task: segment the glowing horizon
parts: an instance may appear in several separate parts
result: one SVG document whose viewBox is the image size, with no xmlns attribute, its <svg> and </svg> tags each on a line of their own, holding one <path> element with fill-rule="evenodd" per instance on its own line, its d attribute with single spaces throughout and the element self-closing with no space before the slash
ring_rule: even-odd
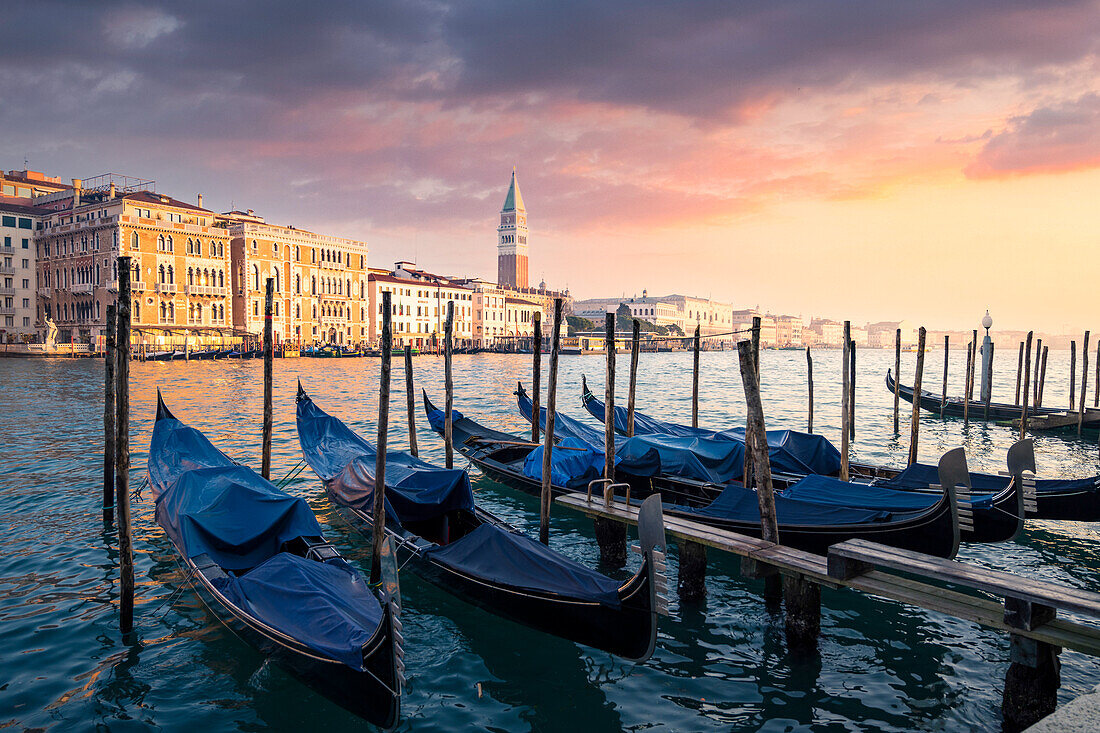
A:
<svg viewBox="0 0 1100 733">
<path fill-rule="evenodd" d="M 790 1 L 759 7 L 569 4 L 552 9 L 507 4 L 445 6 L 413 2 L 345 7 L 330 18 L 304 8 L 277 16 L 252 5 L 181 4 L 172 9 L 136 9 L 128 5 L 63 6 L 70 23 L 46 36 L 31 32 L 61 11 L 47 3 L 19 5 L 0 34 L 0 92 L 8 103 L 0 113 L 9 141 L 4 169 L 21 168 L 24 150 L 32 168 L 67 179 L 117 169 L 156 179 L 161 190 L 188 201 L 201 191 L 210 209 L 252 208 L 269 220 L 369 242 L 374 267 L 412 258 L 436 273 L 494 277 L 496 218 L 515 164 L 531 218 L 531 279 L 569 288 L 577 298 L 680 292 L 791 314 L 863 321 L 908 319 L 935 329 L 971 329 L 988 307 L 998 329 L 1078 330 L 1094 326 L 1100 164 L 1100 7 L 1094 2 L 818 6 Z"/>
</svg>

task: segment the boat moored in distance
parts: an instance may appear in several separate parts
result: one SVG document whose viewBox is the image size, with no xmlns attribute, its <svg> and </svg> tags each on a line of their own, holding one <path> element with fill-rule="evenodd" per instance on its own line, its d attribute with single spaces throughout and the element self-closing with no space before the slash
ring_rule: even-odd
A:
<svg viewBox="0 0 1100 733">
<path fill-rule="evenodd" d="M 932 506 L 943 492 L 939 485 L 939 467 L 929 466 L 923 475 L 931 476 L 925 485 L 917 487 L 867 481 L 839 482 L 840 453 L 824 436 L 787 430 L 767 430 L 767 438 L 774 485 L 784 496 L 818 503 L 837 504 L 855 508 L 912 511 Z M 960 529 L 960 540 L 966 542 L 999 542 L 1014 538 L 1022 528 L 1024 506 L 1021 482 L 1002 479 L 997 482 L 995 490 L 988 492 L 970 490 L 957 496 L 958 508 L 965 520 Z M 636 435 L 665 436 L 682 439 L 731 441 L 744 446 L 744 427 L 716 431 L 663 421 L 639 411 L 634 412 L 634 430 Z M 582 376 L 582 402 L 590 414 L 602 423 L 605 418 L 605 404 L 593 395 Z M 614 412 L 615 431 L 621 435 L 626 435 L 628 416 L 626 409 L 616 405 Z"/>
<path fill-rule="evenodd" d="M 919 511 L 897 512 L 829 506 L 776 496 L 776 505 L 781 541 L 784 545 L 824 555 L 831 544 L 857 538 L 944 557 L 954 557 L 958 548 L 959 536 L 953 487 L 946 487 L 934 505 Z M 758 499 L 755 491 L 733 483 L 722 486 L 688 482 L 657 473 L 645 476 L 626 474 L 619 463 L 616 479 L 631 485 L 633 496 L 663 495 L 663 513 L 755 537 L 761 534 Z M 492 479 L 535 496 L 541 495 L 541 448 L 521 437 L 493 430 L 455 411 L 451 419 L 454 447 Z M 563 448 L 552 451 L 552 491 L 558 495 L 584 490 L 588 482 L 599 475 L 596 469 L 604 464 L 603 453 L 582 442 L 563 443 Z M 444 416 L 423 393 L 424 408 L 434 431 L 442 435 Z"/>
<path fill-rule="evenodd" d="M 396 572 L 387 574 L 381 588 L 374 590 L 325 538 L 307 502 L 284 493 L 247 466 L 236 464 L 197 430 L 180 422 L 169 411 L 158 394 L 158 408 L 149 452 L 148 473 L 156 505 L 156 520 L 176 548 L 185 577 L 212 613 L 234 633 L 321 694 L 375 725 L 390 728 L 398 722 L 404 668 Z"/>
<path fill-rule="evenodd" d="M 550 549 L 475 504 L 467 472 L 459 469 L 441 469 L 403 452 L 386 452 L 386 535 L 393 543 L 400 566 L 409 566 L 430 582 L 479 607 L 531 627 L 635 661 L 647 660 L 655 647 L 657 612 L 667 612 L 663 523 L 659 501 L 643 507 L 645 530 L 640 537 L 661 538 L 641 545 L 642 563 L 638 572 L 623 582 L 611 579 Z M 337 419 L 318 408 L 300 386 L 297 401 L 297 432 L 306 461 L 321 478 L 330 499 L 357 529 L 369 535 L 373 527 L 372 507 L 375 484 L 376 448 Z"/>
</svg>

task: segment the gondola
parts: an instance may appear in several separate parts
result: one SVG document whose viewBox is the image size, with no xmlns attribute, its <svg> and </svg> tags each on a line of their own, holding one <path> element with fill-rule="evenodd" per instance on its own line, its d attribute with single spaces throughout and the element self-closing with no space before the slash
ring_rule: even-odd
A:
<svg viewBox="0 0 1100 733">
<path fill-rule="evenodd" d="M 403 668 L 396 572 L 391 549 L 381 588 L 374 591 L 325 538 L 307 502 L 284 493 L 251 469 L 234 463 L 197 430 L 178 421 L 163 403 L 158 390 L 158 408 L 149 452 L 148 474 L 156 505 L 155 518 L 173 543 L 186 578 L 213 614 L 236 634 L 325 697 L 375 724 L 389 729 L 399 720 Z"/>
<path fill-rule="evenodd" d="M 1032 519 L 1100 522 L 1100 476 L 1077 479 L 1036 479 L 1031 476 L 1023 477 L 1022 470 L 1034 475 L 1036 469 L 1032 439 L 1028 438 L 1017 442 L 1009 449 L 1009 476 L 970 472 L 969 477 L 974 494 L 989 494 L 1002 492 L 1010 477 L 1014 477 L 1024 495 L 1026 518 Z M 853 463 L 851 467 L 852 476 L 884 487 L 903 490 L 928 491 L 930 486 L 938 482 L 934 466 L 919 463 L 900 469 Z M 1019 457 L 1014 459 L 1014 451 L 1021 445 Z"/>
<path fill-rule="evenodd" d="M 948 397 L 945 404 L 941 395 L 936 395 L 929 391 L 921 389 L 920 404 L 922 409 L 938 415 L 942 412 L 943 416 L 963 417 L 966 402 L 963 398 Z M 1021 417 L 1023 408 L 1019 405 L 990 402 L 988 419 L 994 421 L 1008 421 L 1017 420 Z M 985 402 L 970 399 L 968 411 L 970 419 L 985 419 Z M 1064 413 L 1064 409 L 1028 405 L 1028 417 Z M 913 403 L 914 388 L 898 384 L 896 388 L 901 399 Z M 892 370 L 888 369 L 886 376 L 886 388 L 892 393 L 896 389 Z M 1085 423 L 1091 427 L 1097 425 L 1095 421 Z"/>
<path fill-rule="evenodd" d="M 386 535 L 392 540 L 400 567 L 408 565 L 428 581 L 475 605 L 525 625 L 636 661 L 646 660 L 655 648 L 657 607 L 664 604 L 664 532 L 659 501 L 644 507 L 639 519 L 643 562 L 635 576 L 621 583 L 564 557 L 475 504 L 467 472 L 459 469 L 441 469 L 403 452 L 389 451 L 386 457 Z M 297 427 L 304 458 L 322 480 L 329 497 L 356 528 L 369 535 L 373 526 L 372 510 L 376 449 L 341 422 L 316 406 L 299 384 L 297 403 Z"/>
<path fill-rule="evenodd" d="M 912 511 L 931 506 L 939 495 L 939 467 L 925 465 L 920 476 L 928 480 L 923 485 L 914 486 L 901 482 L 854 480 L 848 483 L 835 480 L 840 468 L 839 453 L 824 436 L 785 430 L 768 430 L 767 436 L 774 486 L 786 496 L 819 503 L 838 503 L 855 508 Z M 1022 530 L 1025 507 L 1022 481 L 999 477 L 995 486 L 987 490 L 969 488 L 957 497 L 962 518 L 960 540 L 966 542 L 997 542 L 1011 540 Z M 744 428 L 714 431 L 672 423 L 635 411 L 635 433 L 644 436 L 667 436 L 672 440 L 693 440 L 685 436 L 699 436 L 744 444 Z M 601 422 L 605 420 L 605 405 L 593 395 L 582 376 L 582 402 L 589 413 Z M 614 420 L 616 433 L 625 434 L 628 417 L 626 409 L 616 406 Z M 530 420 L 530 407 L 526 408 L 520 396 L 520 411 Z M 859 470 L 852 470 L 853 479 L 861 474 Z M 965 463 L 965 455 L 953 459 Z M 972 485 L 976 475 L 968 473 Z M 814 479 L 815 475 L 827 478 Z"/>
<path fill-rule="evenodd" d="M 895 512 L 827 506 L 778 496 L 776 502 L 781 544 L 824 555 L 831 544 L 857 538 L 949 558 L 957 554 L 959 535 L 954 489 L 949 485 L 935 504 L 923 511 Z M 635 496 L 662 493 L 665 514 L 759 538 L 761 532 L 757 493 L 738 484 L 702 487 L 718 493 L 691 495 L 691 483 L 661 475 L 639 477 L 626 473 L 618 463 L 616 479 L 630 484 Z M 541 494 L 541 449 L 520 437 L 488 428 L 457 412 L 452 412 L 452 432 L 455 448 L 488 476 L 501 483 L 537 496 Z M 602 466 L 603 454 L 587 448 L 594 456 L 583 456 L 583 446 L 566 444 L 572 451 L 553 451 L 552 490 L 557 495 L 583 490 L 589 474 L 575 470 L 586 459 Z M 425 391 L 423 405 L 434 431 L 443 434 L 443 413 L 432 404 Z M 582 477 L 580 482 L 565 480 L 567 476 Z"/>
</svg>

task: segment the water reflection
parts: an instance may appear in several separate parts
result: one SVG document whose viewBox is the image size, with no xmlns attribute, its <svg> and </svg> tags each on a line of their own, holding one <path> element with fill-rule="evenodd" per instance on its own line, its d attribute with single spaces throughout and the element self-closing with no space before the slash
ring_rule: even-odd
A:
<svg viewBox="0 0 1100 733">
<path fill-rule="evenodd" d="M 408 574 L 402 574 L 409 683 L 402 729 L 608 729 L 662 727 L 669 730 L 827 728 L 876 730 L 996 728 L 1008 646 L 1004 636 L 965 622 L 846 591 L 823 593 L 822 637 L 817 655 L 794 657 L 786 650 L 781 616 L 767 613 L 760 598 L 762 582 L 740 579 L 737 560 L 710 555 L 706 606 L 686 608 L 672 600 L 673 619 L 662 620 L 653 660 L 635 668 L 600 653 L 493 617 Z M 172 725 L 183 719 L 204 730 L 360 730 L 360 722 L 269 664 L 216 622 L 184 584 L 170 544 L 155 524 L 149 492 L 132 500 L 138 585 L 135 642 L 126 643 L 117 636 L 117 536 L 101 522 L 102 366 L 87 360 L 28 361 L 0 360 L 0 375 L 13 398 L 0 420 L 0 623 L 5 631 L 0 660 L 9 672 L 0 693 L 3 721 L 20 727 Z M 158 385 L 175 412 L 239 461 L 259 465 L 263 365 L 258 361 L 136 363 L 132 364 L 132 487 L 142 481 Z M 379 362 L 372 360 L 290 360 L 276 361 L 272 475 L 284 477 L 300 459 L 294 426 L 294 387 L 299 376 L 317 401 L 364 435 L 374 435 Z M 1031 522 L 1020 542 L 963 548 L 966 560 L 1100 591 L 1095 549 L 1100 528 L 1077 523 Z M 526 433 L 511 395 L 517 380 L 529 381 L 529 359 L 486 355 L 455 357 L 456 408 L 501 429 Z M 852 452 L 862 460 L 900 465 L 908 452 L 908 405 L 902 402 L 901 435 L 893 434 L 892 397 L 881 381 L 893 354 L 862 351 L 857 390 L 858 429 Z M 945 450 L 964 444 L 974 469 L 1001 471 L 1014 428 L 921 416 L 920 458 L 932 462 Z M 646 354 L 639 369 L 639 409 L 684 422 L 690 421 L 690 354 Z M 760 361 L 768 425 L 802 427 L 806 416 L 804 356 L 796 352 L 764 352 Z M 702 358 L 701 423 L 715 428 L 744 424 L 743 395 L 735 354 L 706 352 Z M 1035 442 L 1041 473 L 1082 476 L 1098 473 L 1095 431 L 1080 442 L 1072 434 L 1042 435 Z M 340 552 L 361 565 L 367 554 L 362 538 L 340 520 L 309 470 L 286 488 L 307 499 Z M 839 352 L 815 352 L 815 428 L 835 439 L 839 422 Z M 538 501 L 474 473 L 477 501 L 528 532 L 537 525 Z M 594 568 L 599 560 L 589 519 L 554 506 L 552 546 Z M 603 362 L 597 357 L 568 357 L 561 361 L 559 408 L 593 425 L 580 404 L 580 374 L 587 373 L 594 391 L 602 389 Z M 1100 673 L 1096 659 L 1064 652 L 1062 700 L 1091 687 Z M 394 365 L 390 445 L 407 447 L 402 365 Z M 442 361 L 434 356 L 415 359 L 416 387 L 442 396 Z M 1015 354 L 998 351 L 994 395 L 1012 397 L 1015 377 Z M 442 463 L 442 446 L 421 417 L 416 404 L 423 457 Z M 1065 402 L 1055 375 L 1069 365 L 1051 352 L 1046 404 Z M 962 362 L 955 359 L 950 390 L 962 390 Z M 903 355 L 903 380 L 911 382 L 914 354 Z M 931 357 L 928 374 L 942 374 Z"/>
</svg>

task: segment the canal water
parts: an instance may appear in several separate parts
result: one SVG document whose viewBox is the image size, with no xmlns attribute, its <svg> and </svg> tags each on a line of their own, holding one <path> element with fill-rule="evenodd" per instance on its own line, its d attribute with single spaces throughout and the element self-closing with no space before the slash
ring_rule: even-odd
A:
<svg viewBox="0 0 1100 733">
<path fill-rule="evenodd" d="M 401 730 L 937 730 L 996 729 L 1009 650 L 1006 636 L 964 621 L 848 591 L 823 591 L 820 653 L 800 656 L 787 653 L 781 617 L 769 614 L 761 600 L 762 582 L 740 579 L 736 559 L 711 554 L 706 605 L 681 608 L 672 592 L 670 618 L 661 618 L 656 652 L 648 663 L 635 665 L 491 616 L 404 572 L 402 578 L 408 681 Z M 0 416 L 0 727 L 43 730 L 359 730 L 364 724 L 272 666 L 217 623 L 182 583 L 171 545 L 155 522 L 148 489 L 133 498 L 137 585 L 135 638 L 124 643 L 117 630 L 117 534 L 101 521 L 102 363 L 97 360 L 30 360 L 0 359 L 4 403 Z M 256 361 L 132 364 L 132 488 L 142 485 L 158 386 L 173 412 L 241 462 L 259 468 L 263 363 Z M 300 459 L 294 424 L 294 388 L 299 377 L 320 406 L 367 436 L 375 435 L 378 359 L 275 361 L 273 477 L 284 477 Z M 967 561 L 1100 591 L 1100 525 L 1031 521 L 1019 542 L 965 546 L 960 554 Z M 514 383 L 529 380 L 530 356 L 455 356 L 455 409 L 516 434 L 526 430 L 515 412 Z M 884 378 L 894 354 L 860 351 L 854 459 L 901 465 L 908 449 L 908 405 L 903 403 L 903 436 L 895 436 Z M 938 420 L 926 414 L 921 419 L 920 457 L 929 462 L 951 447 L 965 446 L 972 468 L 999 471 L 1015 432 L 1006 427 Z M 760 358 L 765 414 L 769 427 L 806 427 L 806 367 L 804 351 L 765 351 Z M 643 354 L 639 374 L 639 409 L 671 420 L 690 421 L 690 353 Z M 700 422 L 715 429 L 744 424 L 744 401 L 735 352 L 703 353 Z M 1076 477 L 1100 473 L 1094 432 L 1085 436 L 1043 435 L 1035 440 L 1042 475 Z M 308 468 L 288 489 L 307 499 L 339 550 L 366 570 L 367 542 L 339 520 Z M 815 429 L 838 441 L 840 353 L 815 350 Z M 537 529 L 537 501 L 474 473 L 478 502 L 517 525 Z M 558 409 L 586 420 L 579 399 L 581 374 L 602 395 L 604 364 L 599 356 L 562 357 Z M 599 564 L 591 522 L 555 506 L 551 546 L 587 564 Z M 1100 683 L 1100 661 L 1069 651 L 1062 653 L 1062 702 Z M 1051 353 L 1044 404 L 1068 404 L 1068 353 Z M 415 359 L 416 386 L 442 398 L 442 359 L 425 355 Z M 391 445 L 407 446 L 402 371 L 395 363 Z M 995 398 L 1013 400 L 1016 349 L 997 358 Z M 417 409 L 421 454 L 442 464 L 442 445 Z M 924 385 L 940 389 L 943 351 L 928 354 Z M 952 353 L 951 393 L 961 393 L 965 352 Z M 903 382 L 911 384 L 915 354 L 903 358 Z M 625 399 L 626 357 L 620 357 L 620 399 Z M 670 548 L 670 572 L 675 578 L 676 551 Z"/>
</svg>

